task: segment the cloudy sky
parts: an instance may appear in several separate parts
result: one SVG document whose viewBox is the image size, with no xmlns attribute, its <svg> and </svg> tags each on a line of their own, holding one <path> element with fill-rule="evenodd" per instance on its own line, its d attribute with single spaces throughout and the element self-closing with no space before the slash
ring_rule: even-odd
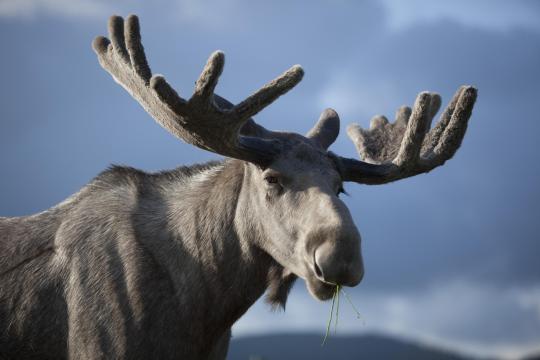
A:
<svg viewBox="0 0 540 360">
<path fill-rule="evenodd" d="M 111 163 L 125 164 L 150 171 L 217 158 L 180 142 L 161 128 L 99 66 L 90 45 L 94 36 L 106 33 L 107 18 L 111 13 L 140 15 L 144 43 L 153 72 L 164 74 L 182 94 L 189 93 L 208 55 L 217 48 L 225 51 L 228 60 L 217 91 L 235 103 L 292 65 L 300 63 L 307 73 L 299 86 L 256 117 L 267 128 L 306 132 L 326 106 L 336 108 L 344 123 L 357 122 L 366 127 L 374 114 L 392 115 L 399 106 L 412 103 L 418 91 L 438 91 L 446 102 L 461 84 L 473 84 L 479 88 L 479 97 L 463 146 L 452 161 L 429 174 L 382 186 L 347 185 L 346 201 L 362 234 L 367 277 L 359 287 L 347 291 L 364 317 L 359 322 L 344 303 L 338 333 L 382 332 L 442 345 L 468 353 L 512 358 L 540 348 L 540 169 L 538 141 L 540 130 L 540 2 L 531 1 L 330 1 L 251 1 L 163 0 L 154 2 L 71 0 L 0 0 L 0 170 L 0 216 L 18 216 L 41 211 L 68 197 Z M 293 290 L 286 313 L 271 313 L 265 303 L 257 303 L 235 327 L 234 336 L 288 330 L 324 331 L 330 304 L 311 299 L 301 281 Z M 357 156 L 344 131 L 331 150 L 350 157 Z"/>
</svg>

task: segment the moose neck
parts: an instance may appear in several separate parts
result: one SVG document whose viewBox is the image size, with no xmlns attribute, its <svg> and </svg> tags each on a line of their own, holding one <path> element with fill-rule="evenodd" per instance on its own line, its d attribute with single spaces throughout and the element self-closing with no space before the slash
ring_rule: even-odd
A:
<svg viewBox="0 0 540 360">
<path fill-rule="evenodd" d="M 214 163 L 187 177 L 163 177 L 158 198 L 148 211 L 140 211 L 144 214 L 151 214 L 149 219 L 140 219 L 139 223 L 149 236 L 144 236 L 152 251 L 166 269 L 181 307 L 193 311 L 189 316 L 205 323 L 190 324 L 191 329 L 199 325 L 208 337 L 214 330 L 216 336 L 230 328 L 268 288 L 268 300 L 273 305 L 284 305 L 286 297 L 295 277 L 287 274 L 269 255 L 258 247 L 260 233 L 258 222 L 249 212 L 249 185 L 246 174 L 248 167 L 243 161 L 229 160 L 220 163 Z"/>
</svg>

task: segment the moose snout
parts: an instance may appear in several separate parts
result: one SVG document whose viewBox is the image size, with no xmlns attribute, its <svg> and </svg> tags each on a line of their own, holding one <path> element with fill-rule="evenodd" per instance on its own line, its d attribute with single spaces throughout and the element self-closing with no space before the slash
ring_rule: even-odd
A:
<svg viewBox="0 0 540 360">
<path fill-rule="evenodd" d="M 324 243 L 316 249 L 314 254 L 313 261 L 314 272 L 317 278 L 323 282 L 348 286 L 355 286 L 359 284 L 363 277 L 364 273 L 364 268 L 362 258 L 358 247 L 353 246 L 354 249 L 338 249 L 330 243 Z"/>
</svg>

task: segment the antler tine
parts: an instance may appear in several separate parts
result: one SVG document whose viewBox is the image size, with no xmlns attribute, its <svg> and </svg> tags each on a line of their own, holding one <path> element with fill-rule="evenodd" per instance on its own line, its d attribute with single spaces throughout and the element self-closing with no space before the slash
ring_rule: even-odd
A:
<svg viewBox="0 0 540 360">
<path fill-rule="evenodd" d="M 449 122 L 453 114 L 460 97 L 463 92 L 468 86 L 461 86 L 456 92 L 450 102 L 441 115 L 439 120 L 432 130 L 429 133 L 426 137 L 426 141 L 424 141 L 422 152 L 425 153 L 431 153 L 437 145 Z"/>
<path fill-rule="evenodd" d="M 276 100 L 276 99 L 290 90 L 298 84 L 302 80 L 304 73 L 300 65 L 295 65 L 278 77 L 265 85 L 256 92 L 234 107 L 232 111 L 239 118 L 247 119 L 256 114 Z"/>
<path fill-rule="evenodd" d="M 396 122 L 395 120 L 396 126 L 406 126 L 412 112 L 411 108 L 407 106 L 401 106 L 396 112 Z"/>
<path fill-rule="evenodd" d="M 425 135 L 429 127 L 431 111 L 430 112 L 431 98 L 431 94 L 427 92 L 424 92 L 419 94 L 416 101 L 406 129 L 401 144 L 397 157 L 393 161 L 396 165 L 404 167 L 413 167 L 420 153 L 421 146 Z"/>
<path fill-rule="evenodd" d="M 140 27 L 138 17 L 134 15 L 128 15 L 124 30 L 126 37 L 126 44 L 133 69 L 148 85 L 148 83 L 152 74 L 146 58 L 140 35 Z"/>
<path fill-rule="evenodd" d="M 464 87 L 462 90 L 454 110 L 448 124 L 444 130 L 438 143 L 433 150 L 433 154 L 428 154 L 427 166 L 431 169 L 444 163 L 444 162 L 452 157 L 460 146 L 466 131 L 468 124 L 477 95 L 477 90 L 472 87 Z"/>
<path fill-rule="evenodd" d="M 220 76 L 223 70 L 225 60 L 223 52 L 219 51 L 215 51 L 208 59 L 206 65 L 196 83 L 195 90 L 190 100 L 193 103 L 210 104 L 213 99 L 214 91 Z"/>
<path fill-rule="evenodd" d="M 93 46 L 102 67 L 137 100 L 156 121 L 174 135 L 191 144 L 219 154 L 252 162 L 264 166 L 275 157 L 278 151 L 277 140 L 262 137 L 258 138 L 241 134 L 241 129 L 253 116 L 292 88 L 302 79 L 303 71 L 300 66 L 294 66 L 234 107 L 228 102 L 214 93 L 215 88 L 224 66 L 224 54 L 220 51 L 213 52 L 197 81 L 193 95 L 188 101 L 181 98 L 161 74 L 152 76 L 141 41 L 139 22 L 135 15 L 129 15 L 125 22 L 120 16 L 112 16 L 109 21 L 109 34 L 111 41 L 103 37 L 97 37 L 94 41 Z M 249 127 L 253 129 L 255 123 L 251 120 Z M 257 124 L 259 130 L 265 129 Z"/>
<path fill-rule="evenodd" d="M 427 129 L 431 128 L 431 123 L 433 119 L 437 113 L 440 109 L 442 102 L 441 96 L 439 94 L 435 93 L 431 93 L 431 96 L 430 105 L 428 117 L 429 117 L 429 124 L 427 125 Z"/>
<path fill-rule="evenodd" d="M 130 62 L 130 57 L 127 50 L 125 42 L 124 33 L 124 18 L 117 16 L 112 16 L 109 18 L 108 29 L 109 35 L 112 42 L 112 50 L 116 52 L 120 58 L 126 62 Z"/>
<path fill-rule="evenodd" d="M 349 125 L 348 133 L 355 145 L 362 159 L 368 162 L 351 159 L 341 158 L 345 181 L 351 181 L 369 184 L 381 184 L 427 172 L 440 165 L 453 156 L 461 144 L 477 95 L 477 90 L 471 86 L 462 86 L 441 116 L 440 120 L 432 130 L 428 132 L 432 120 L 441 105 L 441 100 L 438 94 L 424 92 L 419 94 L 412 111 L 407 107 L 400 108 L 396 114 L 396 122 L 389 124 L 385 118 L 380 116 L 373 119 L 369 130 L 365 130 L 356 124 Z"/>
</svg>

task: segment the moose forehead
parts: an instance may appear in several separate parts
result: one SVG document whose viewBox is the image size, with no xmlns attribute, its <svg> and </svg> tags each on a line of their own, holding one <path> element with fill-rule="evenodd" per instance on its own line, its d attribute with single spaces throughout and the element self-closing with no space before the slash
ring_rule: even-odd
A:
<svg viewBox="0 0 540 360">
<path fill-rule="evenodd" d="M 279 157 L 269 168 L 285 173 L 292 176 L 302 174 L 314 176 L 323 176 L 332 182 L 337 181 L 341 181 L 337 166 L 332 156 L 325 150 L 311 140 L 303 136 L 296 134 L 288 134 L 287 139 L 283 143 L 282 151 Z"/>
</svg>

